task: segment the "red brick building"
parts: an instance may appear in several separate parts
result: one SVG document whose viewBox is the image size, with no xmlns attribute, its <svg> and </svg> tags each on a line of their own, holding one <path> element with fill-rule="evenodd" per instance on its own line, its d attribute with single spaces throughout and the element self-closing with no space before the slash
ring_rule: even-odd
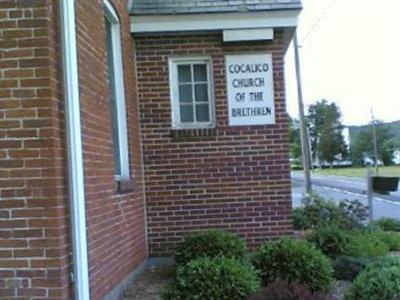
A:
<svg viewBox="0 0 400 300">
<path fill-rule="evenodd" d="M 186 232 L 211 228 L 226 229 L 244 236 L 250 248 L 273 236 L 291 233 L 291 205 L 284 81 L 284 55 L 295 28 L 301 6 L 298 0 L 215 1 L 97 0 L 1 0 L 0 8 L 0 299 L 118 299 L 126 286 L 146 264 L 149 257 L 169 257 Z"/>
</svg>

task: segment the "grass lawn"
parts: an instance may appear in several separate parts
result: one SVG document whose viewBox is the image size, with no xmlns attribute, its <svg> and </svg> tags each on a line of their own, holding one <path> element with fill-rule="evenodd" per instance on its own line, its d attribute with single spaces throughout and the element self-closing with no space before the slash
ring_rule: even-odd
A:
<svg viewBox="0 0 400 300">
<path fill-rule="evenodd" d="M 367 168 L 335 168 L 331 169 L 327 168 L 329 169 L 318 169 L 311 171 L 316 175 L 332 175 L 350 177 L 360 177 L 365 178 L 366 176 Z M 386 167 L 379 167 L 379 175 L 382 176 L 391 176 L 400 177 L 400 166 L 388 166 Z M 371 167 L 371 171 L 374 173 L 375 169 Z"/>
</svg>

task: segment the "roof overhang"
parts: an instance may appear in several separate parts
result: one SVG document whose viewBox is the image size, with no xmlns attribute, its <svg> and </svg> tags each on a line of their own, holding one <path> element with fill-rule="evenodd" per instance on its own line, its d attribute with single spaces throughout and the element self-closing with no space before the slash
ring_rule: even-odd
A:
<svg viewBox="0 0 400 300">
<path fill-rule="evenodd" d="M 288 45 L 293 35 L 294 30 L 297 26 L 300 9 L 294 9 L 290 10 L 279 10 L 250 12 L 214 13 L 185 14 L 167 15 L 131 15 L 131 33 L 134 35 L 154 33 L 182 32 L 199 31 L 212 31 L 249 30 L 262 29 L 260 30 L 282 28 L 285 32 L 285 39 Z"/>
<path fill-rule="evenodd" d="M 296 27 L 300 10 L 279 10 L 275 11 L 268 11 L 233 13 L 212 13 L 190 14 L 166 15 L 131 15 L 131 33 L 137 33 L 163 32 L 184 31 L 220 30 L 229 29 L 244 29 L 267 28 L 290 27 Z"/>
</svg>

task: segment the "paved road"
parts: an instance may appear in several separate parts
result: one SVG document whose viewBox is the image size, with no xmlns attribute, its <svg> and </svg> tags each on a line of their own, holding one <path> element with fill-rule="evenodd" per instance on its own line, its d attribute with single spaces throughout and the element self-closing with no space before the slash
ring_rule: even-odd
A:
<svg viewBox="0 0 400 300">
<path fill-rule="evenodd" d="M 366 179 L 364 178 L 343 177 L 339 176 L 327 175 L 312 175 L 312 183 L 316 186 L 327 187 L 341 191 L 345 191 L 358 194 L 366 194 Z M 376 194 L 377 197 L 391 201 L 396 201 L 400 202 L 400 191 L 396 191 L 398 192 L 393 192 L 389 195 Z M 298 172 L 292 172 L 292 179 L 296 181 L 304 181 L 303 173 Z"/>
<path fill-rule="evenodd" d="M 352 200 L 358 200 L 367 206 L 367 198 L 365 194 L 365 181 L 358 179 L 334 176 L 320 176 L 313 176 L 313 189 L 319 194 L 325 198 L 337 202 L 347 199 Z M 398 192 L 390 195 L 382 195 L 374 194 L 374 219 L 378 219 L 384 217 L 388 217 L 395 218 L 400 220 L 400 196 Z M 300 206 L 304 191 L 304 180 L 301 173 L 292 174 L 293 187 L 292 191 L 293 197 L 293 203 L 294 207 Z"/>
</svg>

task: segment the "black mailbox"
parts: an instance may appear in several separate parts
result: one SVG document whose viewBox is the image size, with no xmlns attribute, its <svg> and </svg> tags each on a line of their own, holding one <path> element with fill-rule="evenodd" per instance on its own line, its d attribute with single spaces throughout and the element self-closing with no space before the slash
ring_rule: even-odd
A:
<svg viewBox="0 0 400 300">
<path fill-rule="evenodd" d="M 393 192 L 398 190 L 399 181 L 399 177 L 389 177 L 377 176 L 373 176 L 372 178 L 372 182 L 373 190 L 376 191 L 380 191 Z"/>
</svg>

